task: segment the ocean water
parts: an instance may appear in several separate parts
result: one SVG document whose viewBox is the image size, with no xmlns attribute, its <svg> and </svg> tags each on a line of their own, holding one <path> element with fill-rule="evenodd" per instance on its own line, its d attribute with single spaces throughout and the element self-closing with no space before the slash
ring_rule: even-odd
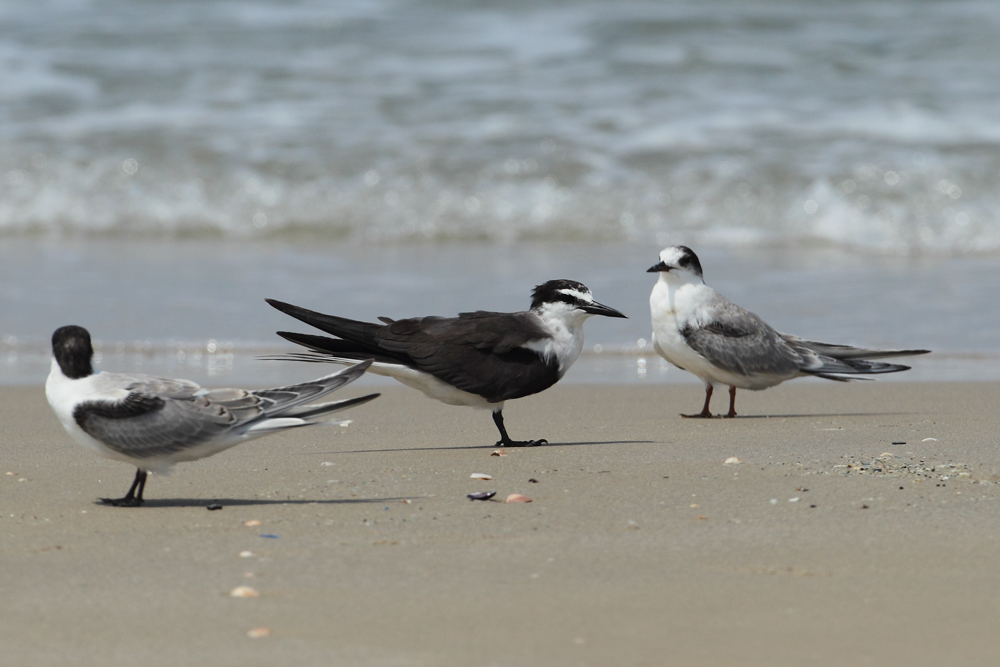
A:
<svg viewBox="0 0 1000 667">
<path fill-rule="evenodd" d="M 648 354 L 648 268 L 661 245 L 686 242 L 700 252 L 709 282 L 781 329 L 834 342 L 933 348 L 903 379 L 1000 379 L 999 315 L 992 292 L 1000 277 L 1000 89 L 994 69 L 1000 60 L 1000 4 L 957 0 L 910 2 L 564 1 L 508 2 L 428 0 L 261 1 L 5 0 L 0 15 L 0 384 L 39 384 L 47 371 L 47 339 L 55 327 L 71 322 L 85 325 L 102 341 L 101 364 L 220 382 L 263 383 L 307 376 L 318 369 L 254 359 L 276 347 L 275 330 L 293 326 L 261 301 L 266 295 L 358 318 L 525 308 L 531 286 L 553 277 L 574 277 L 633 319 L 588 323 L 588 349 L 567 381 L 686 381 Z"/>
<path fill-rule="evenodd" d="M 267 306 L 265 296 L 325 312 L 371 321 L 382 315 L 396 318 L 477 310 L 517 311 L 528 307 L 531 287 L 552 278 L 574 278 L 590 286 L 597 300 L 623 311 L 630 319 L 590 318 L 585 327 L 586 349 L 564 382 L 693 382 L 693 376 L 669 367 L 651 350 L 648 295 L 656 278 L 645 270 L 658 261 L 658 246 L 647 244 L 541 243 L 519 244 L 460 243 L 392 245 L 289 244 L 280 242 L 88 240 L 40 242 L 32 239 L 0 241 L 0 384 L 42 384 L 49 368 L 49 338 L 56 327 L 73 323 L 87 327 L 96 340 L 99 368 L 186 377 L 211 384 L 270 384 L 304 380 L 334 369 L 310 364 L 257 360 L 257 356 L 298 349 L 274 335 L 276 330 L 310 331 L 309 327 Z M 779 330 L 829 342 L 896 348 L 930 348 L 935 354 L 913 359 L 914 370 L 883 378 L 891 380 L 1000 380 L 1000 311 L 993 305 L 1000 272 L 993 258 L 873 257 L 835 249 L 765 250 L 706 247 L 700 253 L 707 281 L 722 293 L 764 317 Z"/>
<path fill-rule="evenodd" d="M 5 0 L 0 12 L 0 234 L 76 236 L 133 234 L 234 238 L 310 236 L 367 242 L 457 239 L 508 242 L 542 239 L 738 245 L 816 243 L 886 253 L 956 254 L 1000 251 L 1000 92 L 995 71 L 1000 58 L 1000 5 L 991 1 L 846 2 L 722 0 L 589 2 L 585 1 L 314 0 L 264 1 Z"/>
</svg>

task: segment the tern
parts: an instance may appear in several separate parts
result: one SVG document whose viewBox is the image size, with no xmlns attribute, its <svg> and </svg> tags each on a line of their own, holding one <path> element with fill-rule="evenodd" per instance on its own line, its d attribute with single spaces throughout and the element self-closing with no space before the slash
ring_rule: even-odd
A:
<svg viewBox="0 0 1000 667">
<path fill-rule="evenodd" d="M 352 363 L 359 359 L 372 358 L 371 373 L 388 376 L 446 404 L 490 409 L 500 436 L 497 446 L 523 447 L 547 444 L 546 439 L 519 441 L 512 440 L 505 429 L 502 412 L 505 401 L 540 393 L 561 379 L 580 354 L 584 343 L 583 322 L 593 315 L 624 318 L 623 313 L 595 301 L 588 287 L 573 280 L 552 280 L 534 288 L 531 306 L 527 311 L 508 313 L 477 311 L 448 318 L 436 316 L 397 320 L 381 317 L 382 324 L 362 322 L 324 314 L 268 298 L 271 306 L 337 338 L 279 331 L 278 335 L 311 351 L 272 358 L 319 362 Z"/>
<path fill-rule="evenodd" d="M 226 389 L 204 389 L 189 380 L 159 378 L 145 375 L 95 372 L 92 365 L 93 349 L 87 329 L 71 325 L 58 328 L 52 336 L 53 359 L 45 387 L 47 399 L 68 434 L 81 445 L 108 458 L 128 462 L 138 468 L 129 492 L 121 499 L 100 499 L 108 505 L 133 507 L 141 505 L 148 472 L 166 473 L 177 463 L 208 457 L 245 441 L 297 427 L 318 424 L 333 413 L 375 399 L 379 394 L 326 403 L 306 405 L 361 377 L 372 361 L 363 361 L 332 375 L 297 385 L 260 390 Z"/>
<path fill-rule="evenodd" d="M 814 376 L 839 381 L 858 380 L 857 375 L 890 373 L 908 370 L 909 366 L 871 361 L 871 359 L 924 354 L 930 350 L 888 350 L 866 349 L 816 342 L 777 332 L 759 317 L 730 301 L 705 284 L 699 259 L 689 247 L 669 246 L 660 253 L 659 262 L 646 271 L 659 274 L 650 296 L 654 349 L 670 363 L 699 377 L 706 385 L 705 403 L 701 413 L 681 416 L 704 418 L 711 417 L 710 402 L 715 384 L 729 385 L 730 405 L 727 417 L 736 417 L 735 398 L 737 388 L 753 390 L 765 389 L 795 377 Z"/>
</svg>

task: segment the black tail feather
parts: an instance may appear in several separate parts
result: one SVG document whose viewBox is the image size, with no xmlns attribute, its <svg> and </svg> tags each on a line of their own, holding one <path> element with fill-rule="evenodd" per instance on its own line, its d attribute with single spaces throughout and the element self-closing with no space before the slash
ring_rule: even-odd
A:
<svg viewBox="0 0 1000 667">
<path fill-rule="evenodd" d="M 404 361 L 388 353 L 373 345 L 368 345 L 351 341 L 307 334 L 279 331 L 276 334 L 287 340 L 319 353 L 345 359 L 358 360 L 372 359 L 377 362 L 398 364 Z"/>
<path fill-rule="evenodd" d="M 346 340 L 365 345 L 374 345 L 376 331 L 384 325 L 357 321 L 320 313 L 272 299 L 264 299 L 268 304 L 277 309 L 316 328 Z"/>
</svg>

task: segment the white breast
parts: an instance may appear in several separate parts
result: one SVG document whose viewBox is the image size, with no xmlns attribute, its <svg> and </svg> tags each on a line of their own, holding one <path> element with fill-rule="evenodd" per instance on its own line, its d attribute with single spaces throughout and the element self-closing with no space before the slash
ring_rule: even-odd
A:
<svg viewBox="0 0 1000 667">
<path fill-rule="evenodd" d="M 93 400 L 121 400 L 129 393 L 123 389 L 110 390 L 101 387 L 101 373 L 78 379 L 69 379 L 62 372 L 54 358 L 45 387 L 47 400 L 64 428 L 74 441 L 95 452 L 109 458 L 131 462 L 132 460 L 117 453 L 83 431 L 76 422 L 73 415 L 74 409 L 81 403 Z"/>
<path fill-rule="evenodd" d="M 537 353 L 546 361 L 555 359 L 558 366 L 558 375 L 560 380 L 576 360 L 581 352 L 584 344 L 583 323 L 589 315 L 580 310 L 561 304 L 546 304 L 537 311 L 532 311 L 538 319 L 543 330 L 548 334 L 547 338 L 529 342 L 522 347 Z"/>
<path fill-rule="evenodd" d="M 717 294 L 708 285 L 687 283 L 675 286 L 659 279 L 650 294 L 650 304 L 654 349 L 672 364 L 695 375 L 708 384 L 733 384 L 742 380 L 715 367 L 707 360 L 688 346 L 681 332 L 686 326 L 698 327 L 711 320 L 708 305 Z"/>
</svg>

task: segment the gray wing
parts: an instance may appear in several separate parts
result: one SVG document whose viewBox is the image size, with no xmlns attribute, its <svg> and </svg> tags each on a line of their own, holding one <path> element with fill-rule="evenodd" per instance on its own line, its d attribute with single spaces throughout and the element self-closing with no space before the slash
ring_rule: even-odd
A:
<svg viewBox="0 0 1000 667">
<path fill-rule="evenodd" d="M 200 385 L 189 380 L 161 378 L 142 374 L 129 374 L 102 372 L 99 376 L 97 388 L 111 393 L 114 389 L 123 389 L 130 392 L 135 392 L 151 396 L 158 396 L 162 398 L 189 398 L 202 391 Z"/>
<path fill-rule="evenodd" d="M 237 416 L 222 405 L 212 402 L 206 395 L 188 399 L 172 399 L 133 391 L 121 401 L 90 401 L 79 404 L 74 411 L 74 418 L 81 429 L 113 450 L 130 457 L 141 459 L 167 455 L 188 449 L 219 437 L 237 423 Z"/>
<path fill-rule="evenodd" d="M 713 310 L 711 323 L 701 326 L 688 325 L 681 329 L 681 333 L 690 347 L 716 366 L 731 373 L 748 377 L 766 375 L 784 377 L 793 376 L 799 372 L 804 359 L 779 334 L 758 316 L 728 301 L 721 300 Z"/>
<path fill-rule="evenodd" d="M 325 415 L 331 412 L 372 400 L 376 395 L 316 406 L 300 407 L 349 383 L 361 376 L 371 364 L 366 361 L 319 379 L 301 384 L 256 391 L 229 388 L 205 390 L 192 382 L 132 375 L 131 391 L 124 399 L 117 401 L 90 401 L 82 403 L 74 410 L 74 419 L 84 431 L 117 452 L 139 459 L 162 456 L 186 450 L 221 437 L 236 429 L 241 433 L 253 424 L 271 417 L 294 416 L 302 419 Z M 162 389 L 164 394 L 150 393 L 155 389 Z"/>
<path fill-rule="evenodd" d="M 840 360 L 855 360 L 862 359 L 866 360 L 893 357 L 927 354 L 931 350 L 919 349 L 878 349 L 860 348 L 839 344 L 831 344 L 806 340 L 790 334 L 778 333 L 782 338 L 797 347 L 805 348 L 827 357 Z"/>
</svg>

